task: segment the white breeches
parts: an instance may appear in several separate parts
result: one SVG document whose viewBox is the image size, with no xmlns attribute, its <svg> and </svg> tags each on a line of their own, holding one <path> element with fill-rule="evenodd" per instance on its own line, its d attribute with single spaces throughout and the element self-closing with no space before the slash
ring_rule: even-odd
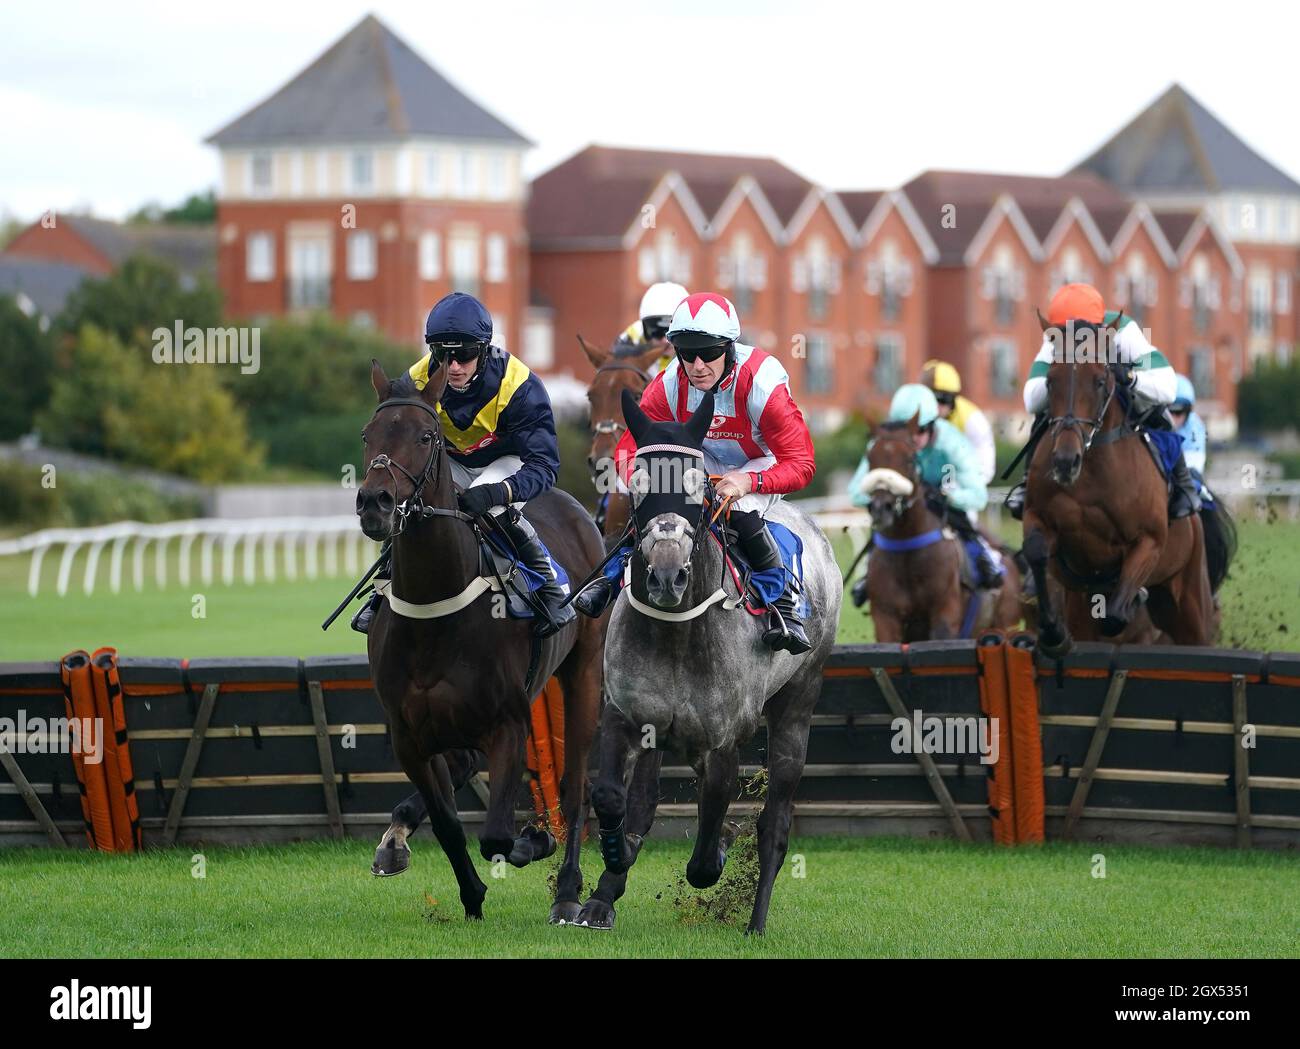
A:
<svg viewBox="0 0 1300 1049">
<path fill-rule="evenodd" d="M 521 457 L 514 455 L 505 455 L 483 466 L 475 468 L 468 467 L 456 459 L 451 459 L 453 479 L 459 485 L 464 488 L 500 482 L 514 475 L 523 465 Z M 505 507 L 493 507 L 492 514 L 500 514 Z M 523 501 L 511 504 L 521 511 L 524 506 Z"/>
</svg>

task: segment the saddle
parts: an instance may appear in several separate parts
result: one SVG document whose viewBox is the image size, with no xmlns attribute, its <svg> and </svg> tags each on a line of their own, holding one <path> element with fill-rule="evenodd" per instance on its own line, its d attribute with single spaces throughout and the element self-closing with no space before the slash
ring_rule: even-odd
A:
<svg viewBox="0 0 1300 1049">
<path fill-rule="evenodd" d="M 744 608 L 752 615 L 762 615 L 785 592 L 788 583 L 797 600 L 796 613 L 805 618 L 810 612 L 810 605 L 803 589 L 803 545 L 799 536 L 780 523 L 768 521 L 767 527 L 781 553 L 782 567 L 755 572 L 737 544 L 729 538 L 724 547 L 727 566 L 738 592 L 744 595 Z M 722 547 L 721 522 L 716 522 L 711 530 L 714 541 Z"/>
<path fill-rule="evenodd" d="M 480 575 L 498 584 L 506 598 L 507 615 L 515 619 L 532 619 L 537 615 L 531 595 L 545 584 L 546 580 L 518 560 L 506 539 L 496 528 L 486 532 L 486 542 L 480 543 Z M 560 584 L 568 586 L 569 578 L 562 564 L 556 560 L 539 536 L 540 541 Z"/>
</svg>

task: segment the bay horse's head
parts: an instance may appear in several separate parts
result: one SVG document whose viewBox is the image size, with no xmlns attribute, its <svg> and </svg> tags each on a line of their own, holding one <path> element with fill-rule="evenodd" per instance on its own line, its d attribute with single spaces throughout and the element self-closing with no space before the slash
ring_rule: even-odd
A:
<svg viewBox="0 0 1300 1049">
<path fill-rule="evenodd" d="M 587 461 L 592 482 L 601 493 L 612 489 L 614 451 L 625 427 L 622 417 L 620 397 L 624 389 L 639 395 L 650 383 L 648 370 L 663 351 L 658 349 L 643 350 L 617 341 L 611 349 L 602 351 L 591 345 L 579 333 L 578 340 L 586 356 L 597 370 L 588 391 L 591 443 Z"/>
<path fill-rule="evenodd" d="M 869 495 L 869 512 L 874 529 L 888 530 L 909 510 L 919 495 L 916 467 L 918 420 L 915 416 L 908 420 L 885 422 L 878 429 L 867 449 L 868 472 L 861 483 L 861 490 Z"/>
<path fill-rule="evenodd" d="M 701 448 L 713 416 L 714 396 L 709 392 L 685 424 L 652 421 L 644 414 L 633 392 L 625 389 L 621 394 L 623 415 L 638 447 L 628 485 L 631 495 L 638 554 L 647 568 L 647 590 L 651 603 L 666 611 L 681 605 L 691 578 L 693 553 L 709 527 L 706 516 L 710 502 L 708 479 Z"/>
<path fill-rule="evenodd" d="M 1049 416 L 1050 448 L 1050 467 L 1053 480 L 1062 487 L 1069 487 L 1077 480 L 1082 468 L 1084 456 L 1102 428 L 1103 422 L 1114 398 L 1119 360 L 1115 351 L 1115 336 L 1125 319 L 1122 311 L 1111 324 L 1096 324 L 1080 321 L 1069 321 L 1062 325 L 1053 325 L 1038 312 L 1040 325 L 1053 350 L 1053 358 L 1046 377 Z"/>
<path fill-rule="evenodd" d="M 423 495 L 437 487 L 445 471 L 445 438 L 435 409 L 448 381 L 444 367 L 431 375 L 423 390 L 411 398 L 392 398 L 392 386 L 378 360 L 372 360 L 371 379 L 380 404 L 362 432 L 367 468 L 357 495 L 356 509 L 364 535 L 378 542 L 401 533 L 408 517 L 423 510 Z"/>
</svg>

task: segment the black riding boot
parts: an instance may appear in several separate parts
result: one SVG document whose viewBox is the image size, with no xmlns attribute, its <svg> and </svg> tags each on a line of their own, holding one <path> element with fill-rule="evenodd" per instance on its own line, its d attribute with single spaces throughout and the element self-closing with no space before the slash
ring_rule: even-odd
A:
<svg viewBox="0 0 1300 1049">
<path fill-rule="evenodd" d="M 763 643 L 773 650 L 783 650 L 796 654 L 807 652 L 812 648 L 797 612 L 794 585 L 792 581 L 769 608 L 766 629 L 762 637 Z M 744 521 L 735 521 L 740 515 L 733 515 L 733 521 L 741 526 L 737 529 L 740 548 L 755 572 L 782 567 L 782 562 L 779 548 L 761 518 L 757 519 L 758 527 L 751 530 Z"/>
<path fill-rule="evenodd" d="M 976 576 L 976 584 L 979 589 L 996 589 L 1001 586 L 1003 580 L 1001 571 L 992 556 L 986 544 L 976 528 L 964 512 L 950 508 L 947 521 L 950 526 L 960 535 L 963 540 L 977 543 L 979 551 L 975 558 Z"/>
<path fill-rule="evenodd" d="M 607 577 L 601 576 L 594 580 L 579 594 L 573 599 L 572 606 L 587 617 L 598 618 L 609 606 L 616 591 L 614 582 Z"/>
<path fill-rule="evenodd" d="M 1172 487 L 1169 506 L 1169 516 L 1172 521 L 1201 511 L 1201 503 L 1196 484 L 1181 452 L 1172 472 Z"/>
<path fill-rule="evenodd" d="M 511 507 L 504 512 L 493 517 L 494 522 L 502 528 L 515 548 L 521 563 L 548 581 L 536 592 L 543 603 L 546 615 L 535 619 L 533 632 L 543 638 L 551 636 L 576 619 L 576 613 L 566 603 L 568 596 L 556 578 L 549 559 L 532 525 Z"/>
<path fill-rule="evenodd" d="M 874 533 L 868 537 L 863 559 L 863 576 L 851 587 L 850 594 L 853 605 L 858 608 L 864 607 L 869 599 L 868 588 L 869 556 L 870 552 L 874 547 Z"/>
<path fill-rule="evenodd" d="M 376 590 L 370 596 L 350 621 L 351 628 L 366 635 L 383 600 L 382 595 Z M 384 560 L 377 570 L 374 578 L 376 583 L 383 581 L 388 581 L 391 570 L 391 541 L 386 540 L 381 551 L 384 556 Z"/>
</svg>

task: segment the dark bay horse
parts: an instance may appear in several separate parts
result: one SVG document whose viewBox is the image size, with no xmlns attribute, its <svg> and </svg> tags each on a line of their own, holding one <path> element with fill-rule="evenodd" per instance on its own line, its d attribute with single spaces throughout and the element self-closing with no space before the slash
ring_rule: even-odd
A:
<svg viewBox="0 0 1300 1049">
<path fill-rule="evenodd" d="M 607 930 L 614 926 L 614 908 L 654 816 L 654 799 L 638 796 L 640 764 L 666 748 L 696 769 L 699 790 L 697 839 L 685 873 L 690 885 L 706 889 L 720 879 L 734 828 L 726 823 L 729 802 L 738 794 L 738 748 L 767 720 L 768 795 L 758 822 L 759 880 L 748 929 L 755 934 L 764 931 L 774 881 L 786 855 L 794 794 L 803 772 L 812 713 L 821 691 L 823 664 L 834 642 L 842 593 L 841 578 L 829 543 L 811 518 L 785 500 L 768 510 L 766 519 L 786 525 L 803 540 L 803 588 L 812 605 L 805 626 L 814 648 L 801 655 L 770 651 L 761 641 L 765 620 L 736 607 L 735 587 L 724 581 L 723 551 L 708 526 L 714 498 L 704 476 L 701 446 L 713 416 L 714 396 L 708 394 L 686 424 L 651 422 L 629 390 L 622 394 L 624 416 L 639 446 L 629 485 L 634 493 L 635 548 L 629 568 L 630 579 L 611 610 L 606 655 L 607 702 L 600 722 L 599 775 L 592 792 L 605 871 L 578 918 L 578 924 Z"/>
<path fill-rule="evenodd" d="M 629 495 L 613 486 L 614 473 L 613 458 L 618 441 L 626 428 L 622 418 L 620 399 L 623 389 L 631 390 L 638 398 L 651 381 L 650 369 L 663 352 L 658 349 L 644 349 L 620 342 L 604 352 L 590 344 L 579 333 L 578 340 L 585 354 L 597 371 L 589 388 L 591 445 L 587 462 L 592 480 L 603 500 L 603 509 L 596 521 L 607 541 L 621 536 L 627 527 L 631 506 Z"/>
<path fill-rule="evenodd" d="M 962 543 L 926 505 L 916 467 L 917 420 L 882 424 L 868 449 L 868 470 L 862 489 L 871 496 L 869 512 L 876 537 L 868 568 L 868 593 L 877 642 L 896 643 L 969 637 L 990 627 L 1013 628 L 1022 617 L 1020 574 L 1012 556 L 1003 557 L 1004 583 L 997 591 L 975 592 L 963 584 L 962 569 L 966 555 Z"/>
<path fill-rule="evenodd" d="M 1227 565 L 1208 565 L 1202 519 L 1195 514 L 1169 522 L 1167 484 L 1141 436 L 1129 421 L 1119 392 L 1124 365 L 1114 365 L 1113 338 L 1124 318 L 1104 327 L 1073 323 L 1059 329 L 1039 316 L 1044 331 L 1057 347 L 1079 347 L 1078 352 L 1058 353 L 1046 376 L 1049 410 L 1047 429 L 1030 462 L 1024 522 L 1024 553 L 1034 573 L 1038 593 L 1039 645 L 1048 656 L 1068 652 L 1072 638 L 1129 641 L 1135 631 L 1150 632 L 1142 613 L 1144 599 L 1151 623 L 1178 645 L 1208 645 L 1216 638 L 1218 617 L 1211 579 L 1222 580 Z M 1064 609 L 1056 608 L 1059 591 L 1048 587 L 1049 576 L 1065 590 Z"/>
<path fill-rule="evenodd" d="M 480 571 L 477 533 L 485 524 L 459 511 L 446 442 L 435 408 L 447 381 L 445 369 L 436 373 L 417 397 L 394 399 L 384 370 L 374 361 L 371 378 L 380 403 L 362 434 L 369 466 L 356 501 L 363 532 L 373 540 L 392 539 L 391 588 L 367 635 L 373 683 L 387 714 L 394 753 L 419 795 L 400 804 L 376 854 L 376 873 L 401 872 L 410 858 L 406 840 L 427 812 L 434 832 L 453 867 L 467 918 L 481 918 L 486 889 L 471 860 L 454 801 L 455 788 L 474 771 L 474 751 L 486 754 L 490 795 L 479 851 L 488 861 L 503 858 L 519 868 L 553 853 L 555 841 L 537 827 L 516 831 L 515 807 L 524 768 L 531 699 L 554 673 L 563 687 L 566 759 L 559 800 L 568 835 L 550 921 L 571 921 L 578 911 L 582 882 L 579 864 L 581 829 L 586 817 L 586 769 L 600 708 L 604 621 L 581 618 L 542 643 L 532 687 L 526 687 L 533 641 L 531 622 L 507 618 Z M 554 489 L 527 504 L 527 516 L 573 580 L 584 578 L 603 557 L 603 543 L 582 506 L 568 494 Z"/>
</svg>

